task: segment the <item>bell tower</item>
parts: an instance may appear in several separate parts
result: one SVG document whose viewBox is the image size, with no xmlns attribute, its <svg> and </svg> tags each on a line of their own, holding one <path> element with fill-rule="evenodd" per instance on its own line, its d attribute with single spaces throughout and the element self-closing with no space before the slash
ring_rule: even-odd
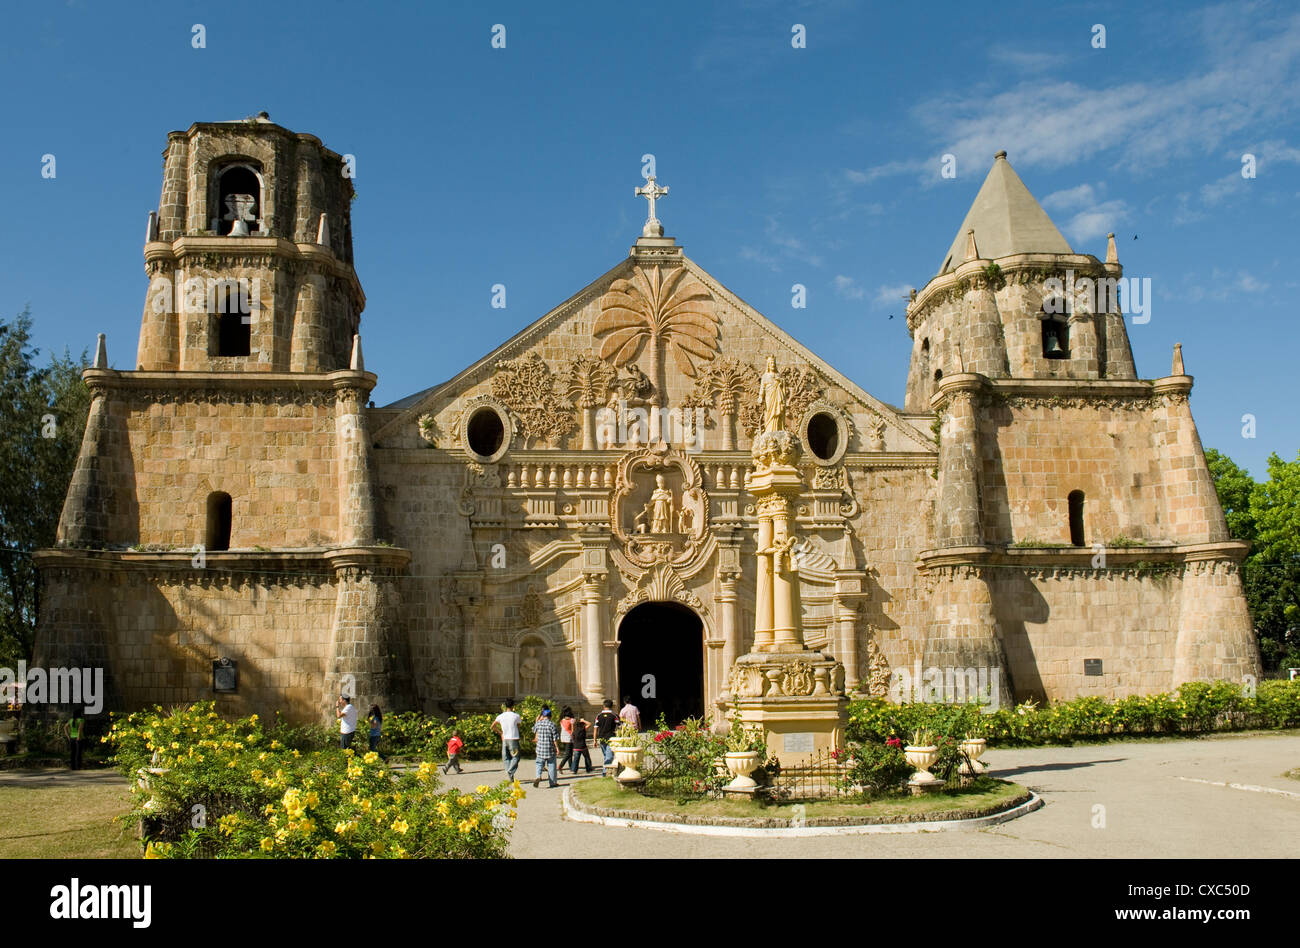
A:
<svg viewBox="0 0 1300 948">
<path fill-rule="evenodd" d="M 1135 380 L 1136 372 L 1117 292 L 1122 274 L 1112 234 L 1104 262 L 1093 255 L 1075 253 L 1008 162 L 1006 151 L 1000 151 L 934 277 L 914 296 L 907 308 L 908 329 L 914 339 L 906 395 L 907 411 L 927 411 L 943 377 L 974 372 L 991 379 Z"/>
<path fill-rule="evenodd" d="M 149 215 L 144 253 L 150 283 L 143 313 L 137 361 L 139 371 L 324 373 L 347 368 L 365 299 L 353 266 L 350 207 L 354 192 L 348 163 L 311 134 L 295 133 L 271 122 L 265 111 L 254 118 L 230 122 L 196 123 L 187 130 L 170 133 L 164 155 L 164 183 L 158 212 Z"/>
</svg>

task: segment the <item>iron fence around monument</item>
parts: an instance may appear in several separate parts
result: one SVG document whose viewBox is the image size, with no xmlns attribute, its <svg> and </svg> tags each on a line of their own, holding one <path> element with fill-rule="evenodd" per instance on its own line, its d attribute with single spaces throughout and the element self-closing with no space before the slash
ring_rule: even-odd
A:
<svg viewBox="0 0 1300 948">
<path fill-rule="evenodd" d="M 847 766 L 834 752 L 828 750 L 814 755 L 791 767 L 780 766 L 779 758 L 771 758 L 778 764 L 768 795 L 777 802 L 821 800 L 850 796 L 854 793 L 846 784 Z"/>
</svg>

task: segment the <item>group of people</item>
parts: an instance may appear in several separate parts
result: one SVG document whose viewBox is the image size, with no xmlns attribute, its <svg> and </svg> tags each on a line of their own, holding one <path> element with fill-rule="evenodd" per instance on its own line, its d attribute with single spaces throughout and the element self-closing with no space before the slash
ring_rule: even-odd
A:
<svg viewBox="0 0 1300 948">
<path fill-rule="evenodd" d="M 615 715 L 612 700 L 606 698 L 594 724 L 566 707 L 561 710 L 558 726 L 552 719 L 552 710 L 548 705 L 543 707 L 532 727 L 536 748 L 534 788 L 538 786 L 545 773 L 550 788 L 558 787 L 558 771 L 568 765 L 575 776 L 579 771 L 579 761 L 585 762 L 587 774 L 593 771 L 588 743 L 592 730 L 603 755 L 603 764 L 607 770 L 614 762 L 614 754 L 610 744 L 622 720 L 640 730 L 640 712 L 629 698 L 624 698 L 624 708 Z M 514 710 L 514 699 L 506 699 L 502 713 L 493 721 L 492 728 L 502 741 L 502 764 L 509 779 L 515 779 L 521 756 L 520 749 L 522 717 Z"/>
<path fill-rule="evenodd" d="M 574 713 L 570 707 L 562 708 L 557 726 L 549 706 L 544 706 L 532 726 L 536 747 L 536 769 L 534 787 L 539 785 L 544 774 L 548 779 L 548 787 L 558 787 L 558 772 L 568 765 L 573 775 L 578 774 L 580 761 L 585 763 L 587 774 L 593 771 L 588 741 L 592 734 L 602 752 L 604 769 L 614 764 L 614 754 L 610 744 L 621 721 L 640 731 L 640 711 L 626 696 L 622 708 L 616 715 L 612 700 L 606 699 L 594 723 Z M 522 718 L 514 709 L 514 699 L 506 699 L 503 711 L 493 720 L 492 729 L 502 741 L 502 762 L 507 776 L 514 781 L 519 766 Z M 358 724 L 358 711 L 347 694 L 342 694 L 336 704 L 336 716 L 339 721 L 341 749 L 348 749 L 352 746 Z M 448 761 L 442 768 L 445 775 L 453 769 L 458 773 L 463 773 L 459 758 L 464 744 L 460 730 L 454 730 L 447 744 Z M 368 713 L 370 751 L 377 751 L 382 734 L 382 711 L 376 703 Z"/>
<path fill-rule="evenodd" d="M 348 749 L 352 746 L 358 723 L 358 709 L 352 704 L 350 695 L 342 694 L 336 703 L 336 714 L 340 727 L 340 745 L 342 749 Z M 382 734 L 382 713 L 378 704 L 373 704 L 369 710 L 367 719 L 369 726 L 369 750 L 377 751 Z"/>
</svg>

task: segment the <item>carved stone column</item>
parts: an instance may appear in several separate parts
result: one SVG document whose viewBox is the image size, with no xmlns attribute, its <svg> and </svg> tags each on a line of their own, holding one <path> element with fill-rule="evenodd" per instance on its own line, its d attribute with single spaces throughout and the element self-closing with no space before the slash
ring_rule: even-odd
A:
<svg viewBox="0 0 1300 948">
<path fill-rule="evenodd" d="M 606 604 L 605 587 L 606 573 L 584 573 L 582 598 L 582 689 L 588 703 L 598 707 L 606 696 L 602 674 L 601 657 L 603 634 L 606 623 Z"/>
<path fill-rule="evenodd" d="M 722 663 L 723 670 L 729 670 L 740 655 L 741 643 L 741 632 L 738 614 L 738 582 L 741 575 L 738 560 L 739 550 L 723 548 L 722 553 L 723 564 L 718 571 L 719 591 L 717 595 L 717 601 L 720 607 L 721 632 L 723 639 Z M 726 564 L 728 552 L 736 559 L 735 568 L 729 568 Z"/>
<path fill-rule="evenodd" d="M 846 691 L 850 694 L 859 689 L 860 684 L 859 671 L 859 662 L 856 631 L 858 612 L 858 606 L 856 602 L 838 594 L 838 589 L 834 602 L 834 616 L 837 632 L 837 653 L 845 668 L 845 681 Z"/>
<path fill-rule="evenodd" d="M 773 575 L 773 558 L 770 552 L 773 536 L 773 519 L 771 514 L 764 512 L 760 507 L 757 543 L 756 616 L 753 649 L 757 653 L 771 650 L 773 638 L 773 608 L 772 597 Z"/>
</svg>

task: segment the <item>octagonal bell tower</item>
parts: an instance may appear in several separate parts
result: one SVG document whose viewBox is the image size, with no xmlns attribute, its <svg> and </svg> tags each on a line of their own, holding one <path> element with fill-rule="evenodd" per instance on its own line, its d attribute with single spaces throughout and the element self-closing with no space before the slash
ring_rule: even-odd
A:
<svg viewBox="0 0 1300 948">
<path fill-rule="evenodd" d="M 170 133 L 164 155 L 164 182 L 158 213 L 150 215 L 144 253 L 150 284 L 144 309 L 136 367 L 143 371 L 284 372 L 327 372 L 349 368 L 351 350 L 365 300 L 353 266 L 350 213 L 354 191 L 348 162 L 312 135 L 287 130 L 261 115 L 234 122 L 196 123 L 187 130 Z"/>
</svg>

